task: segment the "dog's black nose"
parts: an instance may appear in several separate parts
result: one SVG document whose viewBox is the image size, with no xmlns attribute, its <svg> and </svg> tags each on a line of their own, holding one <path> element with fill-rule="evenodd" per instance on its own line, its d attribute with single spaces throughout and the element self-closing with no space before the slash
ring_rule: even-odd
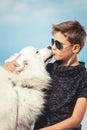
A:
<svg viewBox="0 0 87 130">
<path fill-rule="evenodd" d="M 49 49 L 51 49 L 51 46 L 46 47 Z"/>
</svg>

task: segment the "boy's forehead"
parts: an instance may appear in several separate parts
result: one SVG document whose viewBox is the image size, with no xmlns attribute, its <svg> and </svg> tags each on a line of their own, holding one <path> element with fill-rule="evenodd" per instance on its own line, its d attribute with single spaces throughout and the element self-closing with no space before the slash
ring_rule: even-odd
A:
<svg viewBox="0 0 87 130">
<path fill-rule="evenodd" d="M 64 44 L 71 44 L 64 35 L 63 33 L 59 32 L 58 32 L 54 34 L 54 40 L 58 40 L 60 42 Z"/>
</svg>

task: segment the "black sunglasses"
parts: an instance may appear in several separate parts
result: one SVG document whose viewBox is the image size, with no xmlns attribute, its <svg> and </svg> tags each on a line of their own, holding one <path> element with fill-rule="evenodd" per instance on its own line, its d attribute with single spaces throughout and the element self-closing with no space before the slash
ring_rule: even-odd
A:
<svg viewBox="0 0 87 130">
<path fill-rule="evenodd" d="M 56 40 L 52 39 L 51 38 L 51 42 L 52 46 L 55 42 L 55 44 L 58 49 L 62 49 L 63 47 L 62 43 Z"/>
</svg>

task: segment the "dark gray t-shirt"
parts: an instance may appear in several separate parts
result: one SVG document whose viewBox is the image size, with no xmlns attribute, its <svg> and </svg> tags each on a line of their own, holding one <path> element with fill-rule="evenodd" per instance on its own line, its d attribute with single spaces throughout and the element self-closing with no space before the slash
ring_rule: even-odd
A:
<svg viewBox="0 0 87 130">
<path fill-rule="evenodd" d="M 61 63 L 57 61 L 56 61 L 53 63 L 48 64 L 47 69 L 47 70 L 50 74 L 52 78 L 52 81 L 51 86 L 47 93 L 47 97 L 46 108 L 44 116 L 46 118 L 42 118 L 44 121 L 44 125 L 42 125 L 43 127 L 52 125 L 62 121 L 70 117 L 71 116 L 76 102 L 78 98 L 83 97 L 87 97 L 87 74 L 86 69 L 84 65 L 84 63 L 81 63 L 77 66 L 60 66 Z M 76 129 L 77 128 L 69 129 L 70 130 L 81 130 L 81 125 L 80 127 Z M 43 124 L 42 121 L 41 123 Z M 41 119 L 40 120 L 41 122 Z"/>
</svg>

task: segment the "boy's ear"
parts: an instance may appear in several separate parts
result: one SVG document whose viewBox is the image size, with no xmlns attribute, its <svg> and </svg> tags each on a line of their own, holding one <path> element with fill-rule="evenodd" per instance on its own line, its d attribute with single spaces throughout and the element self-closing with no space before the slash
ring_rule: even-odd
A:
<svg viewBox="0 0 87 130">
<path fill-rule="evenodd" d="M 79 53 L 80 52 L 80 48 L 81 49 L 79 44 L 75 44 L 74 46 L 73 44 L 72 52 L 75 53 Z"/>
</svg>

